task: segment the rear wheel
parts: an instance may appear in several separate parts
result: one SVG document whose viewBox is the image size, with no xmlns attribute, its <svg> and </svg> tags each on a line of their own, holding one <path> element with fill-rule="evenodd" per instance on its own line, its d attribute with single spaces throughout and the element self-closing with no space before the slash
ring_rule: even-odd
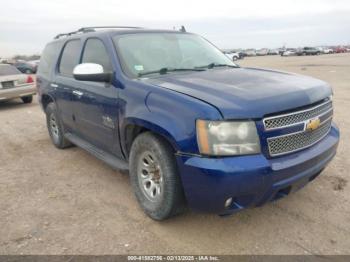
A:
<svg viewBox="0 0 350 262">
<path fill-rule="evenodd" d="M 185 204 L 185 199 L 180 179 L 178 174 L 173 150 L 169 144 L 164 139 L 149 132 L 145 132 L 138 136 L 132 145 L 130 155 L 130 180 L 137 199 L 144 212 L 153 219 L 158 220 L 163 220 L 180 213 L 184 210 Z"/>
<path fill-rule="evenodd" d="M 49 103 L 46 108 L 46 115 L 47 125 L 50 137 L 53 144 L 58 148 L 62 149 L 68 147 L 72 145 L 64 136 L 64 129 L 62 124 L 61 123 L 59 116 L 58 116 L 56 107 L 54 103 Z"/>
<path fill-rule="evenodd" d="M 21 98 L 24 104 L 25 103 L 32 103 L 33 97 L 34 96 L 26 96 Z"/>
</svg>

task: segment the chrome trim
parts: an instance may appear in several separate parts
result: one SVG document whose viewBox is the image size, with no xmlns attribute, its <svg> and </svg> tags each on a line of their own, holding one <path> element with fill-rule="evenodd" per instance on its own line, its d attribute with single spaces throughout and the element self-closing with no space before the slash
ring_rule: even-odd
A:
<svg viewBox="0 0 350 262">
<path fill-rule="evenodd" d="M 290 113 L 283 114 L 269 117 L 263 119 L 263 122 L 265 131 L 269 131 L 279 129 L 288 127 L 298 125 L 308 120 L 303 121 L 296 123 L 291 124 L 273 128 L 266 128 L 266 126 L 265 121 L 278 118 L 282 118 L 285 117 L 302 113 L 306 112 L 311 111 L 318 108 L 324 106 L 324 105 L 332 103 L 332 100 L 330 99 L 325 102 L 316 106 L 303 110 L 297 111 Z M 333 105 L 330 109 L 318 116 L 318 117 L 323 116 L 323 115 L 328 113 L 333 110 Z M 313 119 L 314 118 L 311 118 L 307 120 Z"/>
<path fill-rule="evenodd" d="M 73 90 L 72 93 L 77 96 L 80 97 L 85 93 L 82 92 L 77 90 Z"/>
<path fill-rule="evenodd" d="M 329 120 L 330 122 L 330 126 L 323 136 L 313 143 L 304 147 L 299 148 L 291 151 L 287 151 L 282 153 L 274 154 L 271 153 L 269 144 L 269 140 L 277 139 L 280 138 L 295 135 L 301 133 L 305 133 L 309 131 L 305 131 L 305 130 L 287 134 L 279 136 L 267 138 L 267 142 L 269 153 L 270 156 L 272 157 L 279 156 L 292 153 L 295 152 L 308 148 L 314 145 L 320 141 L 326 136 L 328 135 L 332 126 L 332 116 L 322 122 L 318 128 L 321 128 L 321 126 L 326 124 Z M 310 132 L 312 132 L 311 130 Z"/>
</svg>

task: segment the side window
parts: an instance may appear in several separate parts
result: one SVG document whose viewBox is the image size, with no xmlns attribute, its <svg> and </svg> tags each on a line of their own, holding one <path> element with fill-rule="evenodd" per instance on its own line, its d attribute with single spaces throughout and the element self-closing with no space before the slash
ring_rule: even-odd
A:
<svg viewBox="0 0 350 262">
<path fill-rule="evenodd" d="M 92 38 L 87 40 L 85 46 L 82 61 L 82 63 L 94 63 L 102 65 L 104 69 L 104 72 L 112 72 L 112 67 L 110 59 L 107 51 L 102 41 L 98 39 L 94 38 Z"/>
<path fill-rule="evenodd" d="M 53 68 L 55 61 L 56 56 L 57 58 L 59 45 L 58 43 L 51 43 L 46 46 L 40 59 L 40 61 L 38 69 L 38 74 L 44 75 L 48 76 Z"/>
<path fill-rule="evenodd" d="M 80 51 L 80 40 L 73 40 L 68 42 L 67 42 L 64 48 L 59 67 L 59 72 L 63 75 L 69 76 L 73 76 L 73 70 L 75 66 L 79 63 Z"/>
</svg>

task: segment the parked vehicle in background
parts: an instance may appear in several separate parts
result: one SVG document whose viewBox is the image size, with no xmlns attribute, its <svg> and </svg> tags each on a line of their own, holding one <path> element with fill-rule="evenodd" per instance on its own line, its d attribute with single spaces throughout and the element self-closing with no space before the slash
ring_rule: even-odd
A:
<svg viewBox="0 0 350 262">
<path fill-rule="evenodd" d="M 319 47 L 314 47 L 321 52 L 319 53 L 321 54 L 325 54 L 325 48 L 321 46 L 317 46 Z"/>
<path fill-rule="evenodd" d="M 269 50 L 266 48 L 262 48 L 264 49 L 257 50 L 256 53 L 257 56 L 263 56 L 267 55 Z"/>
<path fill-rule="evenodd" d="M 324 48 L 323 49 L 323 53 L 326 54 L 333 54 L 334 53 L 333 49 L 326 47 Z"/>
<path fill-rule="evenodd" d="M 271 49 L 268 51 L 268 55 L 279 55 L 279 53 L 280 55 L 279 50 L 275 49 Z"/>
<path fill-rule="evenodd" d="M 223 53 L 233 61 L 235 61 L 239 59 L 240 59 L 240 55 L 238 53 L 230 51 L 226 51 Z"/>
<path fill-rule="evenodd" d="M 62 149 L 74 144 L 83 148 L 115 168 L 129 170 L 130 182 L 140 205 L 147 215 L 156 220 L 162 220 L 182 212 L 187 205 L 195 210 L 225 215 L 276 200 L 300 189 L 318 176 L 336 154 L 339 138 L 339 130 L 333 122 L 332 90 L 329 84 L 317 79 L 292 73 L 254 68 L 241 68 L 208 41 L 195 34 L 170 30 L 155 30 L 138 28 L 99 30 L 89 27 L 67 34 L 59 35 L 44 48 L 38 72 L 39 100 L 45 113 L 50 139 L 56 147 Z"/>
<path fill-rule="evenodd" d="M 37 69 L 39 65 L 40 61 L 41 60 L 30 60 L 32 61 L 27 61 L 27 63 L 31 65 Z"/>
<path fill-rule="evenodd" d="M 36 94 L 36 88 L 34 80 L 31 76 L 26 75 L 21 72 L 15 67 L 11 65 L 7 64 L 0 64 L 0 101 L 9 100 L 17 98 L 21 98 L 24 103 L 31 103 L 33 95 Z"/>
<path fill-rule="evenodd" d="M 297 55 L 301 56 L 302 55 L 319 55 L 321 54 L 320 50 L 316 49 L 318 48 L 312 47 L 304 47 L 304 48 L 297 50 Z"/>
<path fill-rule="evenodd" d="M 244 59 L 245 56 L 246 58 L 246 54 L 242 51 L 238 51 L 235 53 L 238 53 L 239 57 L 239 59 Z"/>
<path fill-rule="evenodd" d="M 296 49 L 289 48 L 287 49 L 283 52 L 282 51 L 281 56 L 293 56 L 297 55 L 297 53 Z"/>
<path fill-rule="evenodd" d="M 347 48 L 340 46 L 336 47 L 335 46 L 334 52 L 337 53 L 346 53 L 347 52 Z"/>
<path fill-rule="evenodd" d="M 13 65 L 21 72 L 27 74 L 35 74 L 37 70 L 37 66 L 35 65 L 33 65 L 27 62 L 15 62 Z"/>
<path fill-rule="evenodd" d="M 243 51 L 246 56 L 256 56 L 256 50 L 254 49 L 248 49 L 244 51 Z"/>
</svg>

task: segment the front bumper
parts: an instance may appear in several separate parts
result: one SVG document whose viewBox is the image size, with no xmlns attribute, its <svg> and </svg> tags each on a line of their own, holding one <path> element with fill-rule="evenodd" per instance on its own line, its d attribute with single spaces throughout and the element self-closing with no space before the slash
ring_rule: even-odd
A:
<svg viewBox="0 0 350 262">
<path fill-rule="evenodd" d="M 259 206 L 269 201 L 275 200 L 299 189 L 312 180 L 324 169 L 331 159 L 335 156 L 339 139 L 339 129 L 332 123 L 332 128 L 327 136 L 316 144 L 311 147 L 301 151 L 283 156 L 269 159 L 262 154 L 246 156 L 215 158 L 209 158 L 180 154 L 177 155 L 177 162 L 185 194 L 188 204 L 192 209 L 225 215 L 230 214 L 248 207 Z M 230 197 L 234 198 L 232 204 L 227 208 L 225 208 L 225 201 Z"/>
<path fill-rule="evenodd" d="M 23 97 L 32 95 L 36 94 L 37 90 L 36 89 L 35 84 L 29 84 L 18 87 L 17 87 L 6 89 L 0 89 L 0 101 L 13 99 Z"/>
</svg>

